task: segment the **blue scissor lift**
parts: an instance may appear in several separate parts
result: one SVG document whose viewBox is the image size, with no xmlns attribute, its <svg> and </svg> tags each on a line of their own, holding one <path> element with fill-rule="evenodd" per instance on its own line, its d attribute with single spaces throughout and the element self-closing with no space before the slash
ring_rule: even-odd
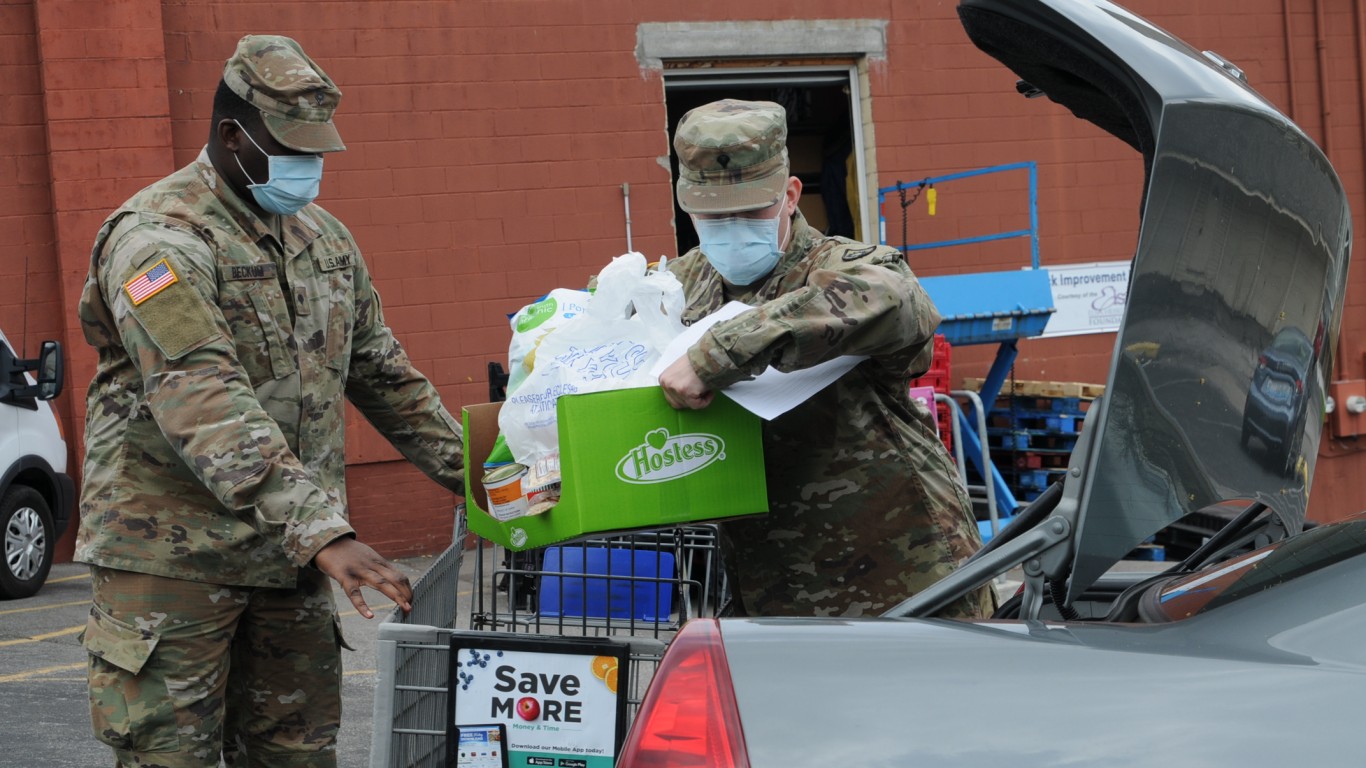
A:
<svg viewBox="0 0 1366 768">
<path fill-rule="evenodd" d="M 906 190 L 933 188 L 936 184 L 993 173 L 1027 171 L 1029 180 L 1029 229 L 959 239 L 901 245 L 903 252 L 1028 237 L 1031 245 L 1031 267 L 1013 271 L 962 274 L 918 278 L 942 316 L 940 331 L 952 345 L 997 344 L 997 355 L 977 395 L 983 408 L 993 407 L 1018 354 L 1018 339 L 1041 335 L 1054 308 L 1048 272 L 1039 266 L 1036 164 L 1031 161 L 981 168 L 878 189 L 880 240 L 886 245 L 886 219 L 883 207 L 888 194 L 896 194 L 903 199 Z M 1019 504 L 988 455 L 986 462 L 976 413 L 968 413 L 954 403 L 954 411 L 959 422 L 964 455 L 993 489 L 997 516 L 1002 523 L 1009 521 Z M 995 534 L 987 527 L 983 535 Z"/>
</svg>

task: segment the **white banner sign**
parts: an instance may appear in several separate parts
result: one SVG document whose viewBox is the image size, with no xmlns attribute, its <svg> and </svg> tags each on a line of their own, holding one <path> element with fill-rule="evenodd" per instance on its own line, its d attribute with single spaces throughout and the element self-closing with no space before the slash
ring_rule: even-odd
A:
<svg viewBox="0 0 1366 768">
<path fill-rule="evenodd" d="M 1118 331 L 1121 324 L 1127 298 L 1131 262 L 1124 261 L 1083 265 L 1065 265 L 1047 268 L 1056 312 L 1051 316 L 1042 336 L 1047 337 Z"/>
</svg>

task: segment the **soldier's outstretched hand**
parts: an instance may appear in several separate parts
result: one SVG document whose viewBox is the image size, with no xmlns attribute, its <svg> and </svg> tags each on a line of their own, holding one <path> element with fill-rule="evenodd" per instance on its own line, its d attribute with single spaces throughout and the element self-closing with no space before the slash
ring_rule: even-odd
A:
<svg viewBox="0 0 1366 768">
<path fill-rule="evenodd" d="M 366 586 L 376 590 L 392 600 L 406 613 L 411 610 L 412 590 L 408 577 L 367 545 L 349 536 L 335 539 L 314 556 L 314 564 L 321 571 L 339 583 L 358 612 L 366 619 L 371 619 L 374 615 L 363 598 L 361 587 Z"/>
<path fill-rule="evenodd" d="M 659 378 L 659 383 L 670 405 L 676 409 L 704 409 L 713 401 L 714 394 L 702 381 L 695 372 L 686 354 L 664 369 Z"/>
</svg>

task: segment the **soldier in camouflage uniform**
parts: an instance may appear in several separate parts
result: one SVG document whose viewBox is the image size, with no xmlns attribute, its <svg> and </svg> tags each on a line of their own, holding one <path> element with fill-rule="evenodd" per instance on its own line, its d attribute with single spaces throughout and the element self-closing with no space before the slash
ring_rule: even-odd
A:
<svg viewBox="0 0 1366 768">
<path fill-rule="evenodd" d="M 138 193 L 108 218 L 98 234 L 80 306 L 84 334 L 100 356 L 89 394 L 78 560 L 92 565 L 94 606 L 82 640 L 90 655 L 89 680 L 94 731 L 128 767 L 251 766 L 333 766 L 340 713 L 340 632 L 328 577 L 336 578 L 362 616 L 371 617 L 360 586 L 375 588 L 407 610 L 412 592 L 403 574 L 356 538 L 346 516 L 343 394 L 411 461 L 451 492 L 462 493 L 462 434 L 433 387 L 413 366 L 384 322 L 378 295 L 354 240 L 343 225 L 311 201 L 318 191 L 323 153 L 345 149 L 331 120 L 341 92 L 292 39 L 248 35 L 227 62 L 215 100 L 209 144 L 193 163 Z"/>
<path fill-rule="evenodd" d="M 667 398 L 675 408 L 703 408 L 718 391 L 772 367 L 785 371 L 804 369 L 844 354 L 869 357 L 819 394 L 763 426 L 769 514 L 723 524 L 723 546 L 740 610 L 750 615 L 876 616 L 941 578 L 982 545 L 968 499 L 927 411 L 909 399 L 908 380 L 927 371 L 939 315 L 897 250 L 820 234 L 796 210 L 802 183 L 788 173 L 785 109 L 774 103 L 725 100 L 695 108 L 680 120 L 673 143 L 680 162 L 676 199 L 696 224 L 701 245 L 668 265 L 686 287 L 688 324 L 735 300 L 756 308 L 714 326 L 659 378 Z M 994 609 L 995 594 L 987 587 L 941 611 L 941 616 L 980 617 Z"/>
</svg>

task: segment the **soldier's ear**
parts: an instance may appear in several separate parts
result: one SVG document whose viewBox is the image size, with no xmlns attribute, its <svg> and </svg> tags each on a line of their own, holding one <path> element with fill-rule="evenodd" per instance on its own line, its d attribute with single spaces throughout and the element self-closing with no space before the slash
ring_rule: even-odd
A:
<svg viewBox="0 0 1366 768">
<path fill-rule="evenodd" d="M 242 141 L 241 130 L 235 120 L 225 118 L 218 121 L 215 126 L 215 133 L 220 144 L 230 151 L 235 152 L 239 149 Z"/>
<path fill-rule="evenodd" d="M 800 197 L 803 185 L 800 179 L 795 176 L 790 176 L 788 180 L 785 196 L 787 200 L 792 203 L 792 211 L 788 214 L 790 215 L 797 210 L 797 203 Z"/>
</svg>

